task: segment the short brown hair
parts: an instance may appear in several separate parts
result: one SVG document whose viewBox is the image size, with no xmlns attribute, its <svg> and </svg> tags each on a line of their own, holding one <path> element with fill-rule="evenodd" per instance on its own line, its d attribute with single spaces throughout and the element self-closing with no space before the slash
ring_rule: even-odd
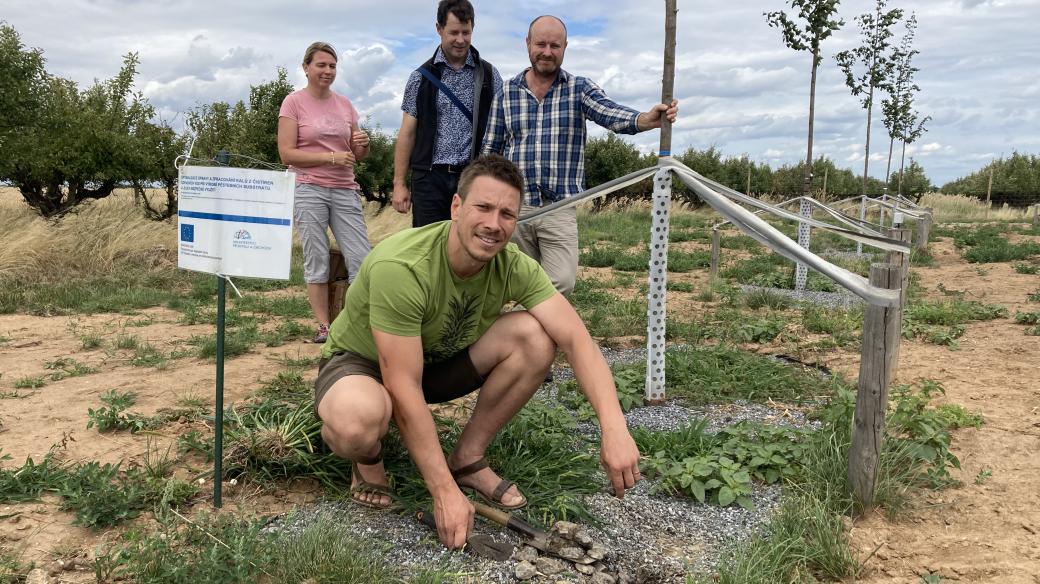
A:
<svg viewBox="0 0 1040 584">
<path fill-rule="evenodd" d="M 461 24 L 470 23 L 475 24 L 475 18 L 474 9 L 469 0 L 441 0 L 438 6 L 437 17 L 437 22 L 441 27 L 445 27 L 447 23 L 447 18 L 449 13 L 454 14 Z"/>
<path fill-rule="evenodd" d="M 313 43 L 306 49 L 303 61 L 303 64 L 307 65 L 311 63 L 316 52 L 325 52 L 333 56 L 336 61 L 338 61 L 338 56 L 332 45 L 326 42 L 318 41 Z"/>
<path fill-rule="evenodd" d="M 513 187 L 522 195 L 524 188 L 524 178 L 518 167 L 509 160 L 498 154 L 490 154 L 474 159 L 463 171 L 458 182 L 458 193 L 461 200 L 465 201 L 472 183 L 477 177 L 488 176 L 503 182 Z"/>
</svg>

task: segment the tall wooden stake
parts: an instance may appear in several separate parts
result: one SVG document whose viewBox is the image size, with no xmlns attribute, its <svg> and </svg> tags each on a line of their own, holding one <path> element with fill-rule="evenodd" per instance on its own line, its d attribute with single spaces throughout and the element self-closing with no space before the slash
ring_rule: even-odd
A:
<svg viewBox="0 0 1040 584">
<path fill-rule="evenodd" d="M 864 315 L 860 370 L 848 470 L 848 476 L 853 498 L 858 511 L 865 511 L 873 506 L 879 462 L 883 442 L 888 395 L 888 389 L 894 374 L 899 352 L 901 317 L 901 309 L 898 305 L 894 307 L 867 306 Z M 870 270 L 869 281 L 871 285 L 882 288 L 895 289 L 900 288 L 901 268 L 890 264 L 873 264 Z"/>
<path fill-rule="evenodd" d="M 668 105 L 673 99 L 674 78 L 675 70 L 675 57 L 677 0 L 665 0 L 665 36 L 662 91 L 661 103 Z M 672 131 L 670 122 L 664 118 L 661 125 L 659 157 L 671 156 Z"/>
</svg>

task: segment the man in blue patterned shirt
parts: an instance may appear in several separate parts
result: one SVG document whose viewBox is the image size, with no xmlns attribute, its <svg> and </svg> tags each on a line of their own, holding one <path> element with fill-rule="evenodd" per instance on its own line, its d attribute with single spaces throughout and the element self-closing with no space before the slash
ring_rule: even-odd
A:
<svg viewBox="0 0 1040 584">
<path fill-rule="evenodd" d="M 497 69 L 479 57 L 479 53 L 470 43 L 475 18 L 473 7 L 469 0 L 441 0 L 438 6 L 436 31 L 442 40 L 433 56 L 409 76 L 402 103 L 403 116 L 395 147 L 392 205 L 400 213 L 413 212 L 413 228 L 449 219 L 451 199 L 457 190 L 459 175 L 468 162 L 480 152 L 480 139 L 484 133 L 493 96 L 501 89 L 502 81 Z M 406 181 L 411 170 L 411 190 Z"/>
<path fill-rule="evenodd" d="M 567 41 L 566 27 L 558 17 L 541 15 L 531 23 L 526 41 L 532 66 L 509 80 L 496 95 L 484 139 L 483 152 L 502 154 L 521 168 L 525 177 L 525 201 L 520 214 L 527 214 L 535 208 L 580 193 L 584 188 L 584 154 L 586 139 L 586 119 L 614 132 L 632 134 L 660 127 L 664 117 L 674 122 L 678 109 L 678 102 L 654 105 L 649 111 L 643 112 L 615 103 L 592 80 L 570 74 L 561 68 Z M 518 225 L 512 237 L 520 249 L 541 263 L 557 290 L 566 295 L 572 291 L 576 280 L 578 256 L 578 237 L 575 210 L 573 206 Z"/>
</svg>

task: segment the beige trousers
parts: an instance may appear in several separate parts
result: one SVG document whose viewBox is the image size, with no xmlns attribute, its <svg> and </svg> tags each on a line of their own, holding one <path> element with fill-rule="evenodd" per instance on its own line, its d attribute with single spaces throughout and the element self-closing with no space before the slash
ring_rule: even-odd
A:
<svg viewBox="0 0 1040 584">
<path fill-rule="evenodd" d="M 575 286 L 578 262 L 578 235 L 575 206 L 545 215 L 517 226 L 512 239 L 523 252 L 538 261 L 550 278 L 555 288 L 565 296 L 569 295 Z M 539 208 L 524 204 L 521 209 L 521 216 L 528 214 Z"/>
</svg>

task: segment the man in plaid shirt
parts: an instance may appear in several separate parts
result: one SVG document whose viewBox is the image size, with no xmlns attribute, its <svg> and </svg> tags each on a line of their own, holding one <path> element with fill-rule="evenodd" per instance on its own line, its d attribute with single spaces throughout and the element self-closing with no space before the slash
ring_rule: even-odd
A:
<svg viewBox="0 0 1040 584">
<path fill-rule="evenodd" d="M 576 195 L 584 190 L 584 153 L 587 134 L 585 124 L 587 119 L 613 132 L 631 134 L 661 127 L 663 116 L 674 123 L 679 103 L 654 105 L 649 111 L 643 112 L 615 103 L 591 80 L 565 72 L 561 67 L 567 43 L 566 27 L 558 17 L 541 15 L 531 23 L 526 41 L 532 66 L 503 85 L 493 102 L 484 139 L 483 152 L 501 154 L 519 166 L 525 177 L 525 194 L 521 214 L 527 214 L 537 207 Z M 578 257 L 578 239 L 575 209 L 571 207 L 518 225 L 512 238 L 521 250 L 541 263 L 557 290 L 566 295 L 572 291 L 576 280 Z"/>
</svg>

